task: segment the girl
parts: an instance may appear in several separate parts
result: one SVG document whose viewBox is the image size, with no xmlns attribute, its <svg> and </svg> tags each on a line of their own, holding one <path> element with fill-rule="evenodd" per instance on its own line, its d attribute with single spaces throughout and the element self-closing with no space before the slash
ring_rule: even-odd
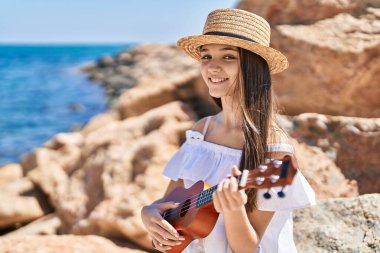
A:
<svg viewBox="0 0 380 253">
<path fill-rule="evenodd" d="M 309 206 L 315 202 L 314 192 L 299 171 L 291 184 L 286 188 L 286 198 L 277 198 L 276 189 L 270 189 L 271 198 L 267 199 L 263 197 L 267 190 L 238 190 L 237 180 L 229 175 L 238 176 L 245 168 L 255 168 L 267 158 L 281 158 L 285 155 L 294 155 L 293 147 L 288 143 L 286 134 L 276 124 L 272 98 L 271 75 L 285 70 L 288 66 L 287 57 L 269 46 L 270 38 L 270 25 L 261 17 L 249 12 L 237 9 L 219 9 L 209 13 L 202 35 L 191 36 L 180 39 L 177 44 L 187 54 L 200 62 L 201 73 L 211 95 L 221 109 L 221 113 L 201 119 L 186 134 L 187 140 L 169 162 L 163 173 L 172 179 L 167 189 L 165 196 L 177 186 L 189 187 L 197 181 L 202 180 L 214 185 L 218 184 L 217 191 L 213 193 L 213 205 L 220 214 L 214 229 L 206 238 L 195 240 L 182 252 L 226 253 L 231 252 L 263 252 L 267 253 L 282 252 L 291 253 L 296 251 L 292 235 L 292 209 Z M 158 250 L 164 252 L 181 243 L 184 238 L 162 217 L 162 213 L 166 210 L 178 207 L 178 203 L 158 201 L 142 208 L 142 220 L 152 239 L 153 246 Z"/>
</svg>

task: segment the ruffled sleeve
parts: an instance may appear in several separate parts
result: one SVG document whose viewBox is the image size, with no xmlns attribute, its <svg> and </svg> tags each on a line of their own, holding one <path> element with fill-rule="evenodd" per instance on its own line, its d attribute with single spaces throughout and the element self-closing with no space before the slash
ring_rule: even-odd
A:
<svg viewBox="0 0 380 253">
<path fill-rule="evenodd" d="M 277 193 L 283 188 L 279 187 L 274 187 L 269 190 L 270 196 L 271 194 L 271 199 L 265 199 L 263 195 L 268 191 L 268 189 L 262 189 L 258 190 L 257 200 L 257 204 L 258 210 L 267 211 L 282 211 L 295 209 L 307 207 L 315 204 L 315 194 L 313 190 L 305 178 L 300 171 L 298 171 L 291 185 L 285 187 L 283 190 L 286 196 L 282 198 L 278 197 Z"/>
<path fill-rule="evenodd" d="M 167 164 L 163 171 L 163 175 L 164 175 L 175 181 L 177 181 L 180 177 L 181 173 L 181 169 L 188 156 L 188 154 L 186 151 L 186 143 L 184 143 L 180 148 L 172 157 Z"/>
<path fill-rule="evenodd" d="M 187 165 L 187 161 L 191 152 L 189 145 L 192 141 L 199 141 L 203 140 L 203 136 L 201 133 L 194 131 L 190 130 L 186 131 L 186 141 L 172 157 L 167 164 L 163 171 L 163 175 L 164 175 L 175 181 L 179 179 L 183 179 L 188 167 Z"/>
<path fill-rule="evenodd" d="M 212 185 L 214 185 L 218 183 L 230 173 L 233 165 L 239 163 L 242 151 L 233 149 L 220 145 L 204 141 L 204 136 L 199 132 L 190 130 L 186 130 L 186 141 L 174 155 L 170 160 L 164 169 L 163 174 L 175 181 L 182 178 L 184 181 L 185 187 L 189 187 L 194 183 L 200 180 L 205 181 Z"/>
</svg>

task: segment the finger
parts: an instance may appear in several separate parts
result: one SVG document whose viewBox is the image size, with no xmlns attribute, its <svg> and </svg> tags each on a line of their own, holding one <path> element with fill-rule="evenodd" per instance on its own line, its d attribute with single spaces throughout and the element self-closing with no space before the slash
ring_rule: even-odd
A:
<svg viewBox="0 0 380 253">
<path fill-rule="evenodd" d="M 161 235 L 165 238 L 173 240 L 178 240 L 179 234 L 178 236 L 171 234 L 174 233 L 178 234 L 174 228 L 170 229 L 168 227 L 164 227 L 166 223 L 161 221 L 152 226 L 151 230 Z M 168 230 L 173 230 L 176 232 L 171 232 Z M 170 223 L 169 226 L 171 226 Z M 167 224 L 166 226 L 168 226 Z"/>
<path fill-rule="evenodd" d="M 154 248 L 162 252 L 164 252 L 170 250 L 171 248 L 170 246 L 166 246 L 158 241 L 154 239 L 153 240 Z"/>
<path fill-rule="evenodd" d="M 171 236 L 175 238 L 167 237 L 167 238 L 175 240 L 178 240 L 179 236 L 179 234 L 175 228 L 167 221 L 164 219 L 162 219 L 161 222 L 163 228 L 170 233 Z"/>
<path fill-rule="evenodd" d="M 235 176 L 240 176 L 241 174 L 241 172 L 235 164 L 232 168 L 232 175 Z"/>
<path fill-rule="evenodd" d="M 180 203 L 174 202 L 175 201 L 171 201 L 169 202 L 165 202 L 159 203 L 158 202 L 157 207 L 161 212 L 165 212 L 164 211 L 178 207 Z"/>
<path fill-rule="evenodd" d="M 213 198 L 214 206 L 215 210 L 219 213 L 221 212 L 219 200 L 217 195 L 215 191 L 213 194 Z"/>
<path fill-rule="evenodd" d="M 243 202 L 244 206 L 246 204 L 248 200 L 248 196 L 247 195 L 244 191 L 240 191 L 241 198 Z"/>
<path fill-rule="evenodd" d="M 154 232 L 151 236 L 157 241 L 164 246 L 176 246 L 181 244 L 183 242 L 179 241 L 170 240 L 166 238 L 162 235 L 158 233 Z"/>
<path fill-rule="evenodd" d="M 227 190 L 228 192 L 229 188 L 229 187 L 231 179 L 225 179 L 224 181 L 223 179 L 222 190 L 222 191 L 226 191 Z"/>
<path fill-rule="evenodd" d="M 231 192 L 237 192 L 238 190 L 238 184 L 236 178 L 232 177 L 230 180 L 229 189 Z"/>
<path fill-rule="evenodd" d="M 238 184 L 236 179 L 235 178 L 231 178 L 229 188 L 229 194 L 227 195 L 226 196 L 229 202 L 233 204 L 233 205 L 237 205 L 241 203 L 242 201 L 240 192 L 238 190 Z"/>
<path fill-rule="evenodd" d="M 216 191 L 217 192 L 221 192 L 223 189 L 223 184 L 225 180 L 224 178 L 218 185 Z"/>
<path fill-rule="evenodd" d="M 224 211 L 225 209 L 229 209 L 228 195 L 229 191 L 228 186 L 229 188 L 229 179 L 225 179 L 222 184 L 222 189 L 221 191 L 217 193 L 219 198 L 220 207 L 221 211 Z"/>
</svg>

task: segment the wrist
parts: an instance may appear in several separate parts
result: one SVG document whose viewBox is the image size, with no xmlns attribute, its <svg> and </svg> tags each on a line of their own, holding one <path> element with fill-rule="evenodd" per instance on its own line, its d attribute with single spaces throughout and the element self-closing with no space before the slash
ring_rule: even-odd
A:
<svg viewBox="0 0 380 253">
<path fill-rule="evenodd" d="M 236 217 L 236 215 L 240 215 L 245 213 L 245 209 L 244 205 L 243 205 L 239 207 L 234 209 L 229 210 L 225 210 L 223 213 L 223 214 L 226 218 L 226 216 Z"/>
</svg>

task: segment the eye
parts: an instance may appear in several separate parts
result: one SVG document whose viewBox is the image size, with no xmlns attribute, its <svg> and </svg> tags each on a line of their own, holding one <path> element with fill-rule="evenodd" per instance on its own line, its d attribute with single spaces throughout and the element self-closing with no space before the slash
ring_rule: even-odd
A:
<svg viewBox="0 0 380 253">
<path fill-rule="evenodd" d="M 211 58 L 209 55 L 203 55 L 205 56 L 201 56 L 201 60 L 207 60 Z"/>
<path fill-rule="evenodd" d="M 225 59 L 230 60 L 236 59 L 236 57 L 232 55 L 227 55 L 223 58 Z"/>
</svg>

